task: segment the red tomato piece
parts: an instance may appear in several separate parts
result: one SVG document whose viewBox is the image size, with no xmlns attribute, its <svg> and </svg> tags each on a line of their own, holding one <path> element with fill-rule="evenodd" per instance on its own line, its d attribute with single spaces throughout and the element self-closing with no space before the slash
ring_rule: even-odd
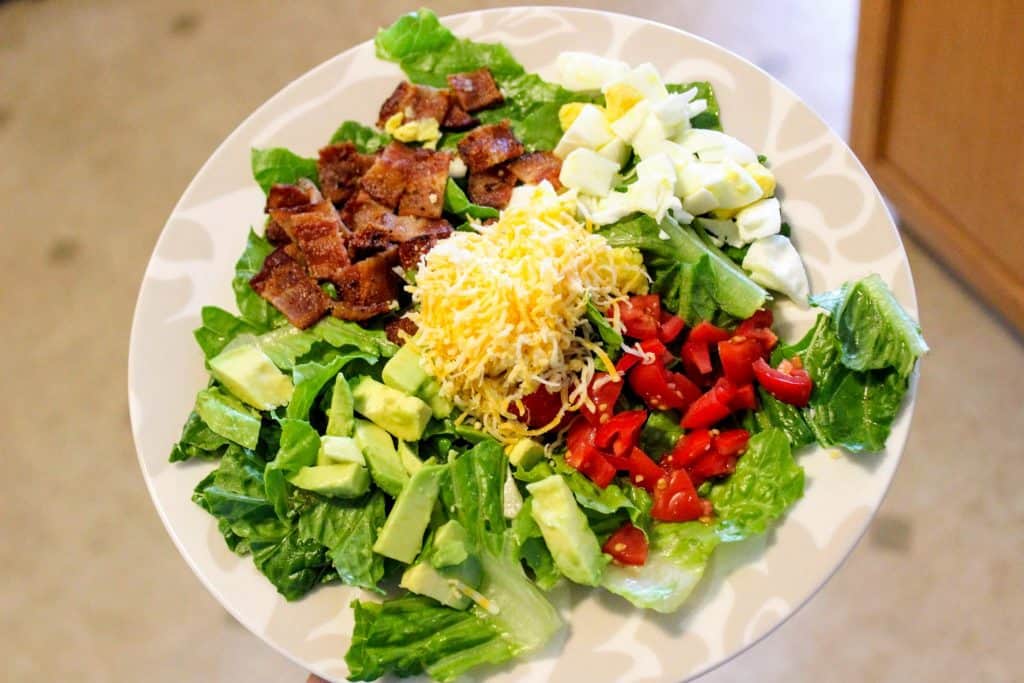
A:
<svg viewBox="0 0 1024 683">
<path fill-rule="evenodd" d="M 603 450 L 609 450 L 617 456 L 626 455 L 636 445 L 639 434 L 648 416 L 647 412 L 643 410 L 624 411 L 613 416 L 597 428 L 594 441 L 596 446 Z"/>
<path fill-rule="evenodd" d="M 813 389 L 813 382 L 809 374 L 797 363 L 783 361 L 778 369 L 772 369 L 763 359 L 759 359 L 752 365 L 757 380 L 766 391 L 780 401 L 799 407 L 807 406 Z"/>
<path fill-rule="evenodd" d="M 752 366 L 754 361 L 762 358 L 763 348 L 760 342 L 751 337 L 737 335 L 725 341 L 718 342 L 717 346 L 724 376 L 737 385 L 749 384 L 755 379 Z"/>
<path fill-rule="evenodd" d="M 714 450 L 686 469 L 691 479 L 693 486 L 698 487 L 706 480 L 731 474 L 735 471 L 737 456 L 733 455 L 725 455 Z"/>
<path fill-rule="evenodd" d="M 630 472 L 632 483 L 653 493 L 658 483 L 667 473 L 641 449 L 634 447 L 628 455 L 629 465 L 626 469 Z"/>
<path fill-rule="evenodd" d="M 686 429 L 695 429 L 703 427 L 709 427 L 728 416 L 732 411 L 731 404 L 736 395 L 736 387 L 725 377 L 719 379 L 711 389 L 706 392 L 690 405 L 683 417 L 680 425 Z"/>
<path fill-rule="evenodd" d="M 522 401 L 525 411 L 521 412 L 514 403 L 510 407 L 510 411 L 529 427 L 534 428 L 543 427 L 557 418 L 562 406 L 560 394 L 549 392 L 546 387 L 542 386 L 532 393 L 523 397 Z"/>
<path fill-rule="evenodd" d="M 585 475 L 595 484 L 601 488 L 607 487 L 613 480 L 617 472 L 616 468 L 611 464 L 603 454 L 596 451 L 589 460 L 584 463 L 580 470 Z"/>
<path fill-rule="evenodd" d="M 679 469 L 674 471 L 656 485 L 653 496 L 653 502 L 651 514 L 654 519 L 667 522 L 679 522 L 695 520 L 702 516 L 705 512 L 705 506 L 699 497 L 689 475 L 685 470 Z"/>
<path fill-rule="evenodd" d="M 757 340 L 761 346 L 765 358 L 778 343 L 778 337 L 771 329 L 773 322 L 773 313 L 767 309 L 760 309 L 749 318 L 740 323 L 736 330 L 735 335 Z"/>
<path fill-rule="evenodd" d="M 750 433 L 744 429 L 733 429 L 720 432 L 713 437 L 713 449 L 717 452 L 723 455 L 739 455 L 746 447 L 750 437 Z"/>
<path fill-rule="evenodd" d="M 753 384 L 747 384 L 737 388 L 735 397 L 729 406 L 735 411 L 747 409 L 754 410 L 758 409 L 758 400 Z"/>
<path fill-rule="evenodd" d="M 692 329 L 687 340 L 697 343 L 709 344 L 727 340 L 733 335 L 730 332 L 722 328 L 718 327 L 707 321 L 702 321 Z"/>
<path fill-rule="evenodd" d="M 639 345 L 641 350 L 648 354 L 653 354 L 656 362 L 666 366 L 673 358 L 664 343 L 658 339 L 650 339 L 642 341 Z"/>
<path fill-rule="evenodd" d="M 661 341 L 667 344 L 672 342 L 682 333 L 685 328 L 685 322 L 679 317 L 666 311 L 662 311 L 658 336 Z"/>
<path fill-rule="evenodd" d="M 622 565 L 641 566 L 646 562 L 648 554 L 648 541 L 643 531 L 636 527 L 631 522 L 627 522 L 610 536 L 601 549 L 612 557 L 614 561 Z"/>
<path fill-rule="evenodd" d="M 624 383 L 622 377 L 617 381 L 612 381 L 606 373 L 596 373 L 588 387 L 588 395 L 594 406 L 593 410 L 586 405 L 581 407 L 580 412 L 591 424 L 597 426 L 608 420 L 614 412 L 615 405 L 621 393 Z"/>
<path fill-rule="evenodd" d="M 629 372 L 627 379 L 631 388 L 645 403 L 652 410 L 685 409 L 699 394 L 699 389 L 682 374 L 668 372 L 662 364 L 656 362 L 648 365 L 641 364 L 635 367 Z"/>
<path fill-rule="evenodd" d="M 676 444 L 672 452 L 667 456 L 669 460 L 668 464 L 673 468 L 680 468 L 688 466 L 711 451 L 712 440 L 709 430 L 705 428 L 688 431 Z"/>
<path fill-rule="evenodd" d="M 604 488 L 611 482 L 616 473 L 616 468 L 612 465 L 595 445 L 596 428 L 585 419 L 577 419 L 573 424 L 567 436 L 567 447 L 566 462 L 589 478 L 600 487 Z"/>
<path fill-rule="evenodd" d="M 627 335 L 637 339 L 650 339 L 657 338 L 661 314 L 660 296 L 653 294 L 632 297 L 625 301 L 617 304 L 620 318 L 624 326 Z"/>
<path fill-rule="evenodd" d="M 688 340 L 681 345 L 680 356 L 685 368 L 691 376 L 698 378 L 708 375 L 712 372 L 713 368 L 708 344 L 704 343 Z"/>
</svg>

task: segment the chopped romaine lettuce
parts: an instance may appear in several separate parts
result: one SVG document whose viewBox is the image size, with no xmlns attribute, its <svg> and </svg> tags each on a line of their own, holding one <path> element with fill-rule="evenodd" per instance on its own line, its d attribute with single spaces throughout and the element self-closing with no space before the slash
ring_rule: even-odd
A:
<svg viewBox="0 0 1024 683">
<path fill-rule="evenodd" d="M 301 420 L 284 418 L 281 422 L 282 427 L 279 448 L 275 457 L 267 466 L 264 473 L 266 496 L 272 503 L 280 519 L 286 519 L 288 510 L 288 485 L 286 481 L 287 476 L 296 472 L 303 467 L 315 465 L 320 446 L 320 439 L 315 429 L 307 422 Z"/>
<path fill-rule="evenodd" d="M 327 555 L 343 583 L 383 594 L 378 585 L 384 574 L 383 558 L 371 550 L 385 519 L 384 495 L 379 492 L 374 492 L 360 499 L 354 500 L 330 499 L 314 496 L 316 502 L 304 509 L 298 518 L 297 527 L 300 539 L 316 541 L 327 548 Z"/>
<path fill-rule="evenodd" d="M 287 149 L 283 148 L 258 149 L 254 147 L 251 151 L 251 164 L 253 177 L 266 194 L 274 184 L 292 184 L 303 178 L 316 182 L 318 178 L 317 160 L 299 156 Z"/>
<path fill-rule="evenodd" d="M 258 442 L 261 423 L 260 415 L 258 411 L 244 404 L 232 395 L 214 386 L 199 392 L 196 399 L 195 412 L 209 428 L 213 432 L 247 448 L 255 448 Z"/>
<path fill-rule="evenodd" d="M 475 204 L 470 201 L 463 190 L 452 178 L 448 178 L 445 191 L 444 202 L 444 208 L 446 212 L 457 214 L 466 218 L 482 219 L 497 218 L 499 214 L 498 210 L 491 207 Z"/>
<path fill-rule="evenodd" d="M 232 281 L 232 287 L 235 294 L 236 304 L 243 318 L 252 325 L 264 331 L 286 323 L 284 316 L 273 306 L 254 291 L 250 285 L 250 280 L 261 270 L 264 260 L 275 249 L 270 243 L 250 229 L 245 248 L 235 267 L 235 275 Z"/>
<path fill-rule="evenodd" d="M 345 122 L 335 131 L 330 140 L 331 145 L 342 142 L 352 142 L 360 152 L 369 154 L 374 153 L 388 144 L 391 140 L 390 136 L 373 128 L 361 124 L 350 120 Z"/>
</svg>

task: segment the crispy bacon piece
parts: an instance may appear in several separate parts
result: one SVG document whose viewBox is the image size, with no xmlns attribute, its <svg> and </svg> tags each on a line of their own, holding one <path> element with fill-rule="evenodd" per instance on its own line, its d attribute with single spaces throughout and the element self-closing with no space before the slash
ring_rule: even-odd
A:
<svg viewBox="0 0 1024 683">
<path fill-rule="evenodd" d="M 504 99 L 488 67 L 483 67 L 474 71 L 448 75 L 447 80 L 454 94 L 454 98 L 463 109 L 470 113 L 502 104 Z"/>
<path fill-rule="evenodd" d="M 524 146 L 515 137 L 507 120 L 497 124 L 492 124 L 479 127 L 469 132 L 458 144 L 458 151 L 470 171 L 482 171 L 501 163 L 518 157 L 525 152 Z"/>
<path fill-rule="evenodd" d="M 403 113 L 403 122 L 432 118 L 440 123 L 444 121 L 450 105 L 450 91 L 436 89 L 428 86 L 416 85 L 404 80 L 397 86 L 395 90 L 385 101 L 380 110 L 376 126 L 383 128 L 388 120 L 397 113 Z"/>
<path fill-rule="evenodd" d="M 301 264 L 286 253 L 285 248 L 279 248 L 267 256 L 260 272 L 251 279 L 250 287 L 287 317 L 294 326 L 304 329 L 318 321 L 327 311 L 330 306 L 330 300 L 313 279 L 308 276 Z"/>
<path fill-rule="evenodd" d="M 402 346 L 408 338 L 414 336 L 419 327 L 407 316 L 402 316 L 386 324 L 384 329 L 387 336 L 388 340 L 397 345 Z"/>
<path fill-rule="evenodd" d="M 357 253 L 379 250 L 424 235 L 434 235 L 439 239 L 451 235 L 452 226 L 445 219 L 430 219 L 412 216 L 398 216 L 364 192 L 360 192 L 347 203 L 343 211 L 343 219 L 354 230 L 348 241 L 350 251 Z"/>
<path fill-rule="evenodd" d="M 561 188 L 559 177 L 562 160 L 550 152 L 539 151 L 522 155 L 507 164 L 508 171 L 519 181 L 526 184 L 538 184 L 544 180 L 548 180 L 556 190 Z"/>
<path fill-rule="evenodd" d="M 265 228 L 264 236 L 273 246 L 281 246 L 290 243 L 291 239 L 283 227 L 271 218 L 267 220 Z"/>
<path fill-rule="evenodd" d="M 290 240 L 296 240 L 292 226 L 297 216 L 309 214 L 315 214 L 327 220 L 333 221 L 337 227 L 343 234 L 348 232 L 346 226 L 342 223 L 338 213 L 331 202 L 322 199 L 316 203 L 289 208 L 270 209 L 270 218 Z"/>
<path fill-rule="evenodd" d="M 463 130 L 479 124 L 479 119 L 468 114 L 454 99 L 444 119 L 441 124 L 441 127 L 448 130 Z"/>
<path fill-rule="evenodd" d="M 400 214 L 436 218 L 440 217 L 443 209 L 443 199 L 449 163 L 451 158 L 449 153 L 409 147 L 393 140 L 384 150 L 361 180 L 361 188 L 374 199 L 389 209 L 397 209 Z"/>
<path fill-rule="evenodd" d="M 498 166 L 486 170 L 469 172 L 467 185 L 469 198 L 474 203 L 499 209 L 505 208 L 511 198 L 516 179 L 504 166 Z"/>
<path fill-rule="evenodd" d="M 372 155 L 360 153 L 352 142 L 329 145 L 319 150 L 318 169 L 319 183 L 326 198 L 338 206 L 349 199 L 358 187 L 358 181 L 373 165 L 375 157 Z"/>
<path fill-rule="evenodd" d="M 398 255 L 400 264 L 406 271 L 418 269 L 421 258 L 433 248 L 441 239 L 448 235 L 440 235 L 428 234 L 419 236 L 403 242 L 398 245 Z"/>
<path fill-rule="evenodd" d="M 317 279 L 330 279 L 337 271 L 351 264 L 341 229 L 341 223 L 337 216 L 327 216 L 317 212 L 310 212 L 291 216 L 291 233 L 296 244 L 304 256 L 309 275 Z"/>
<path fill-rule="evenodd" d="M 288 222 L 287 216 L 298 211 L 305 211 L 310 206 L 323 200 L 322 196 L 316 186 L 309 180 L 304 178 L 293 184 L 274 184 L 268 193 L 264 211 L 271 215 L 265 227 L 265 237 L 272 244 L 279 246 L 290 242 L 291 238 L 285 226 L 274 217 L 275 212 L 279 217 L 285 216 L 284 221 Z"/>
<path fill-rule="evenodd" d="M 333 302 L 332 315 L 341 319 L 361 321 L 389 311 L 397 306 L 397 298 L 401 290 L 401 280 L 393 269 L 397 262 L 398 255 L 396 247 L 355 263 L 341 270 L 333 279 L 338 291 L 338 300 Z"/>
</svg>

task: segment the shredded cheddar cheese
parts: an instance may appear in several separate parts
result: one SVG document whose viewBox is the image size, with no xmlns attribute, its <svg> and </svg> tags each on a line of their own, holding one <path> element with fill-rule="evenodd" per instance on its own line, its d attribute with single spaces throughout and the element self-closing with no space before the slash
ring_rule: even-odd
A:
<svg viewBox="0 0 1024 683">
<path fill-rule="evenodd" d="M 522 410 L 521 399 L 542 386 L 561 395 L 562 412 L 577 409 L 587 401 L 586 387 L 595 373 L 595 355 L 607 369 L 613 365 L 602 349 L 581 332 L 588 298 L 602 310 L 631 293 L 646 291 L 648 281 L 641 255 L 633 249 L 614 248 L 575 218 L 575 198 L 569 193 L 558 196 L 546 182 L 538 186 L 517 188 L 517 195 L 495 224 L 477 227 L 477 232 L 458 232 L 434 247 L 421 262 L 414 285 L 409 288 L 416 306 L 412 318 L 419 328 L 412 340 L 428 372 L 439 380 L 443 394 L 481 423 L 485 430 L 504 442 L 549 431 L 558 425 L 561 415 L 549 424 L 532 431 L 516 419 L 513 407 Z"/>
</svg>

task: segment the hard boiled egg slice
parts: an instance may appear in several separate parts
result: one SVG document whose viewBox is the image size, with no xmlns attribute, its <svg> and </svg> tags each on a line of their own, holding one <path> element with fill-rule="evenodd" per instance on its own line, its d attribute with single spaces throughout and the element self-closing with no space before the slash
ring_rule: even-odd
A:
<svg viewBox="0 0 1024 683">
<path fill-rule="evenodd" d="M 626 142 L 616 136 L 615 138 L 596 150 L 598 154 L 614 162 L 620 167 L 629 159 L 630 148 Z"/>
<path fill-rule="evenodd" d="M 662 101 L 652 105 L 652 111 L 667 129 L 671 130 L 675 135 L 679 135 L 683 130 L 690 127 L 690 119 L 693 115 L 690 111 L 692 94 L 687 97 L 687 93 L 695 93 L 695 89 L 681 94 L 670 94 Z"/>
<path fill-rule="evenodd" d="M 709 212 L 717 208 L 718 202 L 714 195 L 705 188 L 701 188 L 696 191 L 684 197 L 682 201 L 683 208 L 688 212 L 695 215 L 701 215 Z"/>
<path fill-rule="evenodd" d="M 698 224 L 719 241 L 719 246 L 724 243 L 734 247 L 740 247 L 746 243 L 741 239 L 736 222 L 732 220 L 724 220 L 704 218 L 699 218 Z"/>
<path fill-rule="evenodd" d="M 662 150 L 667 141 L 669 130 L 659 117 L 652 110 L 647 116 L 632 138 L 632 146 L 637 155 L 642 159 L 658 154 L 664 154 Z"/>
<path fill-rule="evenodd" d="M 571 90 L 598 90 L 611 81 L 623 78 L 629 73 L 629 65 L 622 61 L 609 59 L 588 53 L 569 51 L 560 53 L 556 60 L 556 68 L 561 84 Z"/>
<path fill-rule="evenodd" d="M 750 273 L 751 279 L 765 287 L 784 294 L 801 306 L 806 306 L 809 292 L 809 284 L 805 269 L 799 255 L 792 243 L 787 237 L 778 234 L 756 240 L 751 244 L 741 266 Z"/>
<path fill-rule="evenodd" d="M 741 209 L 736 215 L 735 223 L 738 229 L 738 234 L 744 244 L 779 233 L 781 228 L 781 207 L 777 198 L 762 199 Z"/>
<path fill-rule="evenodd" d="M 627 143 L 631 143 L 633 139 L 650 114 L 650 104 L 645 100 L 641 100 L 626 112 L 610 124 L 610 128 L 614 135 Z"/>
<path fill-rule="evenodd" d="M 607 95 L 607 90 L 617 85 L 627 85 L 639 91 L 644 98 L 654 103 L 662 102 L 668 95 L 668 91 L 657 69 L 651 63 L 643 63 L 620 77 L 610 80 L 601 89 Z"/>
<path fill-rule="evenodd" d="M 574 150 L 581 147 L 592 149 L 598 149 L 613 139 L 615 135 L 610 128 L 601 109 L 594 105 L 588 104 L 583 106 L 553 151 L 555 155 L 564 159 Z"/>
<path fill-rule="evenodd" d="M 713 172 L 705 178 L 704 187 L 718 200 L 718 209 L 731 209 L 743 207 L 756 201 L 764 195 L 761 188 L 747 171 L 732 160 L 727 160 L 720 163 L 701 165 L 706 169 L 710 167 Z"/>
<path fill-rule="evenodd" d="M 598 196 L 606 196 L 610 191 L 620 165 L 590 149 L 579 147 L 567 155 L 562 164 L 559 177 L 559 181 L 566 187 L 577 190 L 582 193 Z"/>
<path fill-rule="evenodd" d="M 634 210 L 648 214 L 660 222 L 670 210 L 682 210 L 681 202 L 674 194 L 676 179 L 675 167 L 667 154 L 661 153 L 644 159 L 636 166 L 637 181 L 628 187 L 626 195 Z"/>
<path fill-rule="evenodd" d="M 695 129 L 691 128 L 683 132 L 677 139 L 681 145 L 697 155 L 703 162 L 720 162 L 728 159 L 738 164 L 743 165 L 757 162 L 757 157 L 753 150 L 738 140 L 718 131 L 707 129 Z"/>
</svg>

